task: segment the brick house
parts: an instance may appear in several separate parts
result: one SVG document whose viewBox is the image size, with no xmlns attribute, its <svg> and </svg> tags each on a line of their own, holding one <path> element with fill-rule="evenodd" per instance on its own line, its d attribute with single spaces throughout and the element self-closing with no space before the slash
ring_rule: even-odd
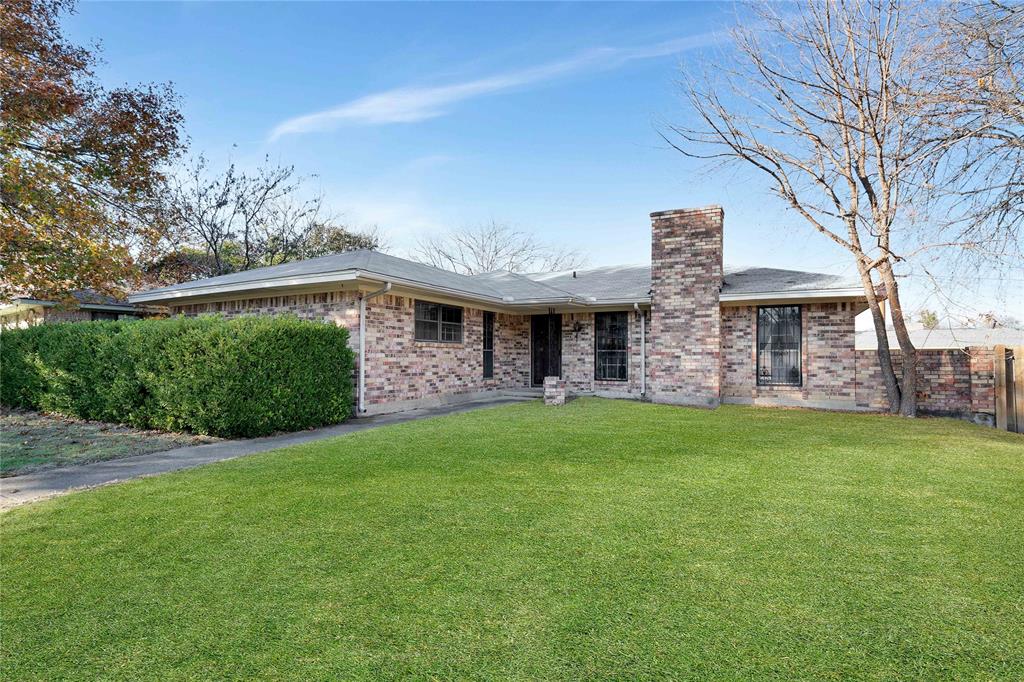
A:
<svg viewBox="0 0 1024 682">
<path fill-rule="evenodd" d="M 72 292 L 69 302 L 60 302 L 29 297 L 18 297 L 5 304 L 0 306 L 0 329 L 24 328 L 44 323 L 105 320 L 136 319 L 151 316 L 159 311 L 145 306 L 134 305 L 124 301 L 88 290 Z"/>
<path fill-rule="evenodd" d="M 539 390 L 547 376 L 560 376 L 569 392 L 709 407 L 725 402 L 857 410 L 877 408 L 877 370 L 867 391 L 858 372 L 854 318 L 867 307 L 860 284 L 818 273 L 759 268 L 732 270 L 723 268 L 723 209 L 711 207 L 652 213 L 652 264 L 526 275 L 501 272 L 465 276 L 372 251 L 355 251 L 139 292 L 129 297 L 130 303 L 167 306 L 172 314 L 217 313 L 228 316 L 287 312 L 348 327 L 357 358 L 358 413 L 371 414 L 478 397 L 485 393 Z"/>
</svg>

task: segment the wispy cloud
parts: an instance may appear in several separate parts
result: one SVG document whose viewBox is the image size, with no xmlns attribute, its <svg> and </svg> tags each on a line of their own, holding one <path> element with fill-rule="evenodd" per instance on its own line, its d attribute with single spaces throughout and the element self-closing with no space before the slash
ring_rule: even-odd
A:
<svg viewBox="0 0 1024 682">
<path fill-rule="evenodd" d="M 716 44 L 726 36 L 721 33 L 706 33 L 643 46 L 622 48 L 605 47 L 587 50 L 565 59 L 529 68 L 502 73 L 460 83 L 426 87 L 403 87 L 367 95 L 329 109 L 287 119 L 275 127 L 270 134 L 271 141 L 287 135 L 326 131 L 345 125 L 374 125 L 415 122 L 438 117 L 449 113 L 453 104 L 474 98 L 527 87 L 565 76 L 590 71 L 614 69 L 633 61 L 666 56 Z"/>
</svg>

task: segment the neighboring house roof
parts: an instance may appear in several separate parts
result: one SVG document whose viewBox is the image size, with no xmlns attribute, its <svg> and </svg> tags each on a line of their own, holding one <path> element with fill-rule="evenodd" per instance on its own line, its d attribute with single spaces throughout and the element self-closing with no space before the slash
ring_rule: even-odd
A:
<svg viewBox="0 0 1024 682">
<path fill-rule="evenodd" d="M 472 275 L 463 275 L 370 250 L 360 250 L 236 273 L 135 293 L 129 297 L 129 301 L 164 303 L 257 293 L 351 281 L 391 282 L 397 286 L 430 291 L 511 306 L 520 305 L 570 304 L 588 306 L 627 303 L 650 303 L 651 266 L 616 266 L 549 273 L 519 274 L 501 271 Z M 768 294 L 775 298 L 859 297 L 863 295 L 858 284 L 825 274 L 763 268 L 746 268 L 726 270 L 722 293 L 722 301 L 758 300 Z"/>
<path fill-rule="evenodd" d="M 1024 346 L 1024 331 L 1007 328 L 986 328 L 942 327 L 929 330 L 922 327 L 908 329 L 913 346 L 918 349 L 956 349 L 977 346 L 989 347 L 994 345 L 1015 346 Z M 855 341 L 857 350 L 877 350 L 877 339 L 874 329 L 865 329 L 856 332 Z M 893 329 L 888 329 L 888 335 L 890 348 L 898 348 L 898 340 Z"/>
<path fill-rule="evenodd" d="M 120 299 L 90 290 L 74 291 L 70 295 L 75 301 L 74 307 L 84 310 L 91 310 L 113 312 L 134 313 L 147 310 L 144 306 L 139 306 Z M 25 310 L 35 308 L 47 308 L 59 305 L 57 301 L 48 300 L 29 297 L 16 297 L 8 304 L 0 306 L 0 317 L 19 313 Z"/>
</svg>

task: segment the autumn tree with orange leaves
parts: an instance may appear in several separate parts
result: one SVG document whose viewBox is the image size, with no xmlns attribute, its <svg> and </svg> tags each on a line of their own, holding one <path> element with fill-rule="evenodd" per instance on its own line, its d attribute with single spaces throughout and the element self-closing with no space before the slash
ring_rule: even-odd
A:
<svg viewBox="0 0 1024 682">
<path fill-rule="evenodd" d="M 181 123 L 175 96 L 168 84 L 105 89 L 94 79 L 97 51 L 69 43 L 58 25 L 61 16 L 74 10 L 74 0 L 5 0 L 0 5 L 0 183 L 0 300 L 19 295 L 64 299 L 71 291 L 87 288 L 114 294 L 133 285 L 138 275 L 137 261 L 149 257 L 162 235 L 161 203 L 165 182 L 164 169 L 182 148 Z"/>
</svg>

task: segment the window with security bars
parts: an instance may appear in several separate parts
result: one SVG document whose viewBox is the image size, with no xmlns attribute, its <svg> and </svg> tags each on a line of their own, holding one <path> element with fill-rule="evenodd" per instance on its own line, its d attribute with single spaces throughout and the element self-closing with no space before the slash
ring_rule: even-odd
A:
<svg viewBox="0 0 1024 682">
<path fill-rule="evenodd" d="M 758 310 L 757 333 L 757 385 L 777 385 L 800 386 L 802 382 L 801 361 L 801 306 L 760 306 Z"/>
<path fill-rule="evenodd" d="M 492 378 L 494 365 L 494 325 L 495 313 L 484 311 L 483 316 L 483 378 Z"/>
<path fill-rule="evenodd" d="M 462 342 L 463 336 L 463 308 L 421 301 L 415 301 L 415 324 L 414 339 L 420 341 L 434 341 L 456 343 Z"/>
<path fill-rule="evenodd" d="M 626 381 L 628 377 L 628 312 L 595 313 L 595 379 L 611 381 Z"/>
</svg>

